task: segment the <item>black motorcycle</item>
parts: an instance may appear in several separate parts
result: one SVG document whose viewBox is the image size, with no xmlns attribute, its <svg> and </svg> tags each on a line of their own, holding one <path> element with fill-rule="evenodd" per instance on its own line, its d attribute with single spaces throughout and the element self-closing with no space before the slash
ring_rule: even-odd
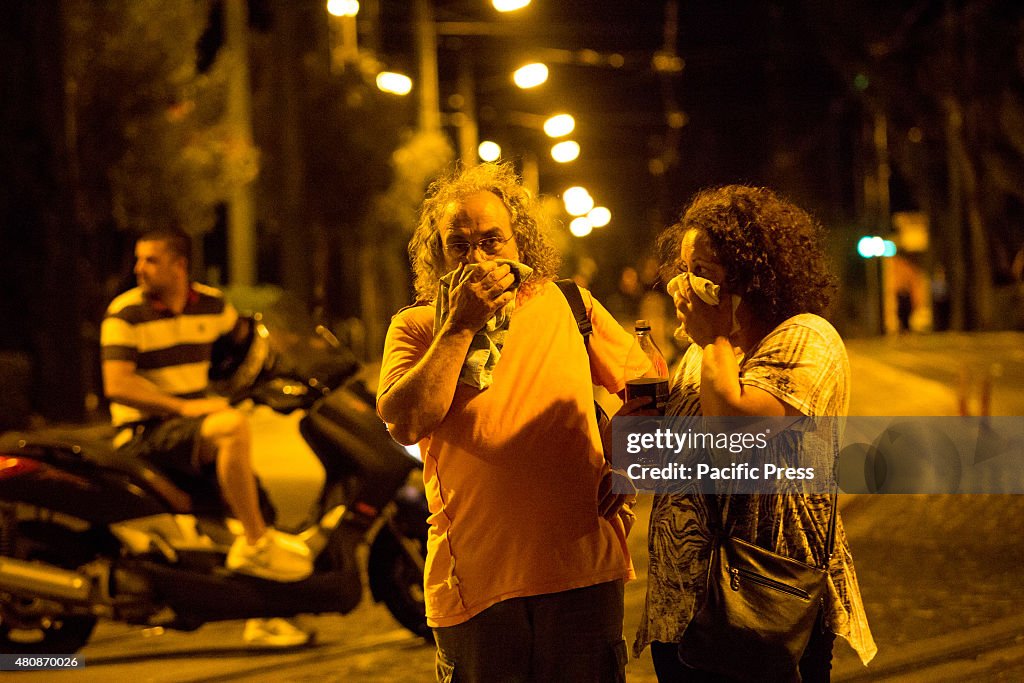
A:
<svg viewBox="0 0 1024 683">
<path fill-rule="evenodd" d="M 373 397 L 355 377 L 360 365 L 324 327 L 301 327 L 287 307 L 273 307 L 253 317 L 249 341 L 214 364 L 235 401 L 251 400 L 281 413 L 303 410 L 298 430 L 325 470 L 325 484 L 303 535 L 316 557 L 314 574 L 301 582 L 281 583 L 232 573 L 224 568 L 225 555 L 235 537 L 217 491 L 185 491 L 166 475 L 141 460 L 127 458 L 91 431 L 10 433 L 0 439 L 0 653 L 72 653 L 86 644 L 99 617 L 132 624 L 192 631 L 206 622 L 257 617 L 286 617 L 304 613 L 348 613 L 358 605 L 364 591 L 357 548 L 369 543 L 367 573 L 373 599 L 384 603 L 400 624 L 428 640 L 422 589 L 428 511 L 418 471 L 423 464 L 390 438 L 373 407 Z M 261 494 L 266 516 L 274 516 L 267 496 Z"/>
</svg>

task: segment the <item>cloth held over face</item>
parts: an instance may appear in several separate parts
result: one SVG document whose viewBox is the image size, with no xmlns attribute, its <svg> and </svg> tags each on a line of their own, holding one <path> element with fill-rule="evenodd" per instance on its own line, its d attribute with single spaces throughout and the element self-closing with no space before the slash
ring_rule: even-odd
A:
<svg viewBox="0 0 1024 683">
<path fill-rule="evenodd" d="M 668 294 L 674 298 L 676 294 L 681 291 L 684 281 L 688 279 L 690 287 L 695 294 L 705 303 L 711 306 L 717 306 L 720 302 L 721 286 L 707 279 L 694 275 L 688 271 L 680 274 L 670 280 L 666 287 Z M 736 310 L 741 300 L 740 295 L 732 294 L 731 301 L 733 318 L 732 327 L 730 334 L 734 334 L 739 331 L 739 325 L 735 317 Z"/>
<path fill-rule="evenodd" d="M 461 371 L 459 381 L 482 390 L 490 386 L 493 380 L 493 371 L 499 360 L 514 309 L 516 300 L 514 295 L 512 301 L 500 310 L 474 335 Z M 459 282 L 453 282 L 456 271 L 449 272 L 440 279 L 435 311 L 434 334 L 436 335 L 449 314 L 449 294 L 451 289 L 467 279 L 478 264 L 467 264 L 464 268 Z M 508 289 L 515 295 L 523 281 L 529 278 L 533 271 L 531 267 L 513 260 L 503 259 L 493 259 L 494 263 L 508 265 L 514 277 L 513 285 Z"/>
</svg>

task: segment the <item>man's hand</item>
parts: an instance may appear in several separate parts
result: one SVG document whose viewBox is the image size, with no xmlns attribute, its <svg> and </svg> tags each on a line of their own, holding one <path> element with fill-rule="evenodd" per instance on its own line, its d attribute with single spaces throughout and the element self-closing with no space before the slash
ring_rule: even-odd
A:
<svg viewBox="0 0 1024 683">
<path fill-rule="evenodd" d="M 183 417 L 199 417 L 230 408 L 230 405 L 227 399 L 222 397 L 210 397 L 206 398 L 191 399 L 184 401 L 178 413 Z"/>
<path fill-rule="evenodd" d="M 603 473 L 598 490 L 598 512 L 601 517 L 610 520 L 616 516 L 624 505 L 631 507 L 636 501 L 636 489 L 631 480 L 622 471 L 614 471 L 609 468 Z M 632 493 L 614 493 L 615 487 L 620 490 L 631 489 Z"/>
<path fill-rule="evenodd" d="M 461 264 L 457 270 L 453 280 L 455 284 L 449 292 L 449 321 L 454 328 L 470 330 L 474 332 L 480 330 L 495 313 L 501 309 L 513 299 L 515 293 L 508 291 L 515 279 L 508 264 L 500 264 L 490 261 L 478 262 L 463 282 L 462 278 L 467 264 Z"/>
</svg>

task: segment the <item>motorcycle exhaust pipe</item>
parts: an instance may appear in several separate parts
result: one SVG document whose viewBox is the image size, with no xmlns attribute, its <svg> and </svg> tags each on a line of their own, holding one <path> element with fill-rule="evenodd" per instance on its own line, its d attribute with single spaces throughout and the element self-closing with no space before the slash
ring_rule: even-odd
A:
<svg viewBox="0 0 1024 683">
<path fill-rule="evenodd" d="M 0 590 L 21 594 L 26 593 L 53 599 L 87 602 L 90 596 L 91 583 L 87 576 L 51 565 L 37 562 L 29 562 L 0 556 Z"/>
</svg>

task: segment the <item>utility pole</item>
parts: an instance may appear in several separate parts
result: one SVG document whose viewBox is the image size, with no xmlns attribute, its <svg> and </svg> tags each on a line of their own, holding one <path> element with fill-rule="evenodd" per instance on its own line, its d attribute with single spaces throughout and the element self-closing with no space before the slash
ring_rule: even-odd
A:
<svg viewBox="0 0 1024 683">
<path fill-rule="evenodd" d="M 246 0 L 225 0 L 224 11 L 226 46 L 231 57 L 232 66 L 228 71 L 228 90 L 226 118 L 232 133 L 232 141 L 242 149 L 243 158 L 249 158 L 253 145 L 251 114 L 251 95 L 248 54 L 248 23 Z M 256 283 L 256 267 L 254 229 L 254 211 L 251 190 L 251 183 L 247 181 L 232 189 L 228 210 L 228 244 L 229 280 L 232 285 L 250 286 Z"/>
<path fill-rule="evenodd" d="M 460 53 L 457 86 L 460 103 L 457 122 L 459 149 L 460 157 L 464 166 L 469 167 L 476 164 L 479 141 L 479 131 L 476 112 L 476 84 L 472 60 L 464 50 Z"/>
<path fill-rule="evenodd" d="M 892 224 L 891 215 L 890 186 L 891 169 L 889 161 L 887 126 L 887 117 L 881 109 L 876 109 L 873 118 L 873 139 L 876 163 L 875 189 L 876 229 L 886 234 L 890 232 Z M 876 279 L 878 288 L 879 330 L 883 335 L 898 330 L 894 307 L 895 297 L 892 283 L 891 260 L 886 258 L 870 259 L 878 262 L 877 275 L 869 272 L 869 277 Z"/>
<path fill-rule="evenodd" d="M 304 29 L 296 5 L 292 3 L 280 3 L 280 21 L 275 23 L 274 49 L 277 95 L 274 100 L 278 109 L 274 114 L 280 123 L 277 127 L 281 160 L 281 223 L 280 234 L 282 282 L 285 289 L 295 294 L 304 304 L 311 305 L 313 298 L 313 272 L 310 250 L 314 242 L 314 234 L 305 211 L 305 168 L 303 156 L 303 110 L 305 103 L 302 90 L 300 37 Z"/>
<path fill-rule="evenodd" d="M 419 121 L 421 132 L 436 132 L 440 130 L 440 104 L 437 53 L 437 35 L 432 7 L 429 0 L 415 0 L 414 9 L 416 39 L 419 62 Z"/>
</svg>

